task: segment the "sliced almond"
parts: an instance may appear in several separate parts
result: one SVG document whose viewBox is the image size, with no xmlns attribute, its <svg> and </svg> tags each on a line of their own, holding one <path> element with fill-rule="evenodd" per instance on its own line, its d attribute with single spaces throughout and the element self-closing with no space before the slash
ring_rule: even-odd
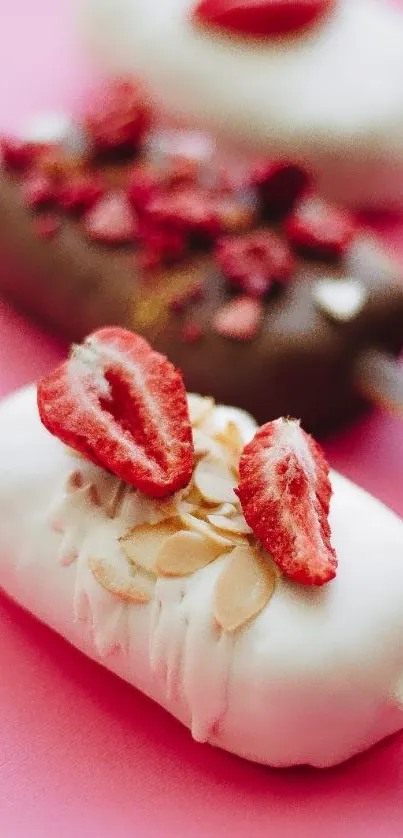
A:
<svg viewBox="0 0 403 838">
<path fill-rule="evenodd" d="M 231 517 L 239 513 L 239 503 L 237 497 L 233 503 L 224 503 L 219 506 L 214 510 L 214 514 L 226 516 L 227 517 Z"/>
<path fill-rule="evenodd" d="M 106 590 L 117 597 L 125 603 L 140 604 L 146 603 L 151 600 L 153 593 L 153 584 L 151 580 L 141 576 L 140 574 L 133 577 L 127 576 L 121 573 L 109 563 L 101 559 L 89 558 L 89 566 L 94 577 L 99 584 Z"/>
<path fill-rule="evenodd" d="M 167 538 L 180 530 L 180 525 L 177 519 L 172 520 L 154 525 L 147 524 L 133 528 L 128 534 L 120 538 L 120 544 L 128 560 L 148 573 L 155 573 L 155 563 L 160 550 Z"/>
<path fill-rule="evenodd" d="M 235 456 L 229 448 L 210 435 L 200 428 L 193 428 L 193 436 L 194 448 L 196 457 L 206 456 L 209 455 L 219 460 L 226 461 L 231 459 L 231 457 Z M 239 460 L 239 455 L 237 455 L 237 463 Z"/>
<path fill-rule="evenodd" d="M 197 457 L 206 455 L 211 452 L 212 442 L 211 437 L 204 433 L 198 428 L 193 428 L 193 441 L 195 454 Z"/>
<path fill-rule="evenodd" d="M 231 518 L 224 515 L 214 514 L 209 514 L 207 519 L 212 526 L 220 530 L 238 535 L 247 535 L 253 532 L 246 522 L 244 517 L 240 515 L 237 515 Z"/>
<path fill-rule="evenodd" d="M 214 438 L 228 447 L 235 453 L 240 454 L 244 446 L 243 440 L 237 424 L 233 421 L 229 420 L 226 425 L 225 428 L 214 435 Z"/>
<path fill-rule="evenodd" d="M 200 507 L 203 503 L 203 499 L 199 492 L 196 488 L 192 482 L 191 482 L 188 487 L 185 493 L 184 498 L 188 504 L 190 504 L 196 507 Z M 180 507 L 179 510 L 180 513 Z"/>
<path fill-rule="evenodd" d="M 204 420 L 213 409 L 215 404 L 213 398 L 204 397 L 194 394 L 188 394 L 187 398 L 188 402 L 189 412 L 192 425 L 198 425 Z"/>
<path fill-rule="evenodd" d="M 177 517 L 178 511 L 183 495 L 183 491 L 178 492 L 174 495 L 166 500 L 157 499 L 149 497 L 140 492 L 130 491 L 124 498 L 122 505 L 121 515 L 130 527 L 130 521 L 154 525 L 167 520 Z"/>
<path fill-rule="evenodd" d="M 237 484 L 237 482 L 226 463 L 212 456 L 207 456 L 200 461 L 196 467 L 194 474 L 194 484 L 202 496 L 207 502 L 216 504 L 223 503 L 232 503 L 235 499 L 234 490 Z"/>
<path fill-rule="evenodd" d="M 189 575 L 206 566 L 216 559 L 221 551 L 221 547 L 206 539 L 198 533 L 184 530 L 168 537 L 165 541 L 156 559 L 156 565 L 158 573 L 165 576 L 182 576 Z"/>
<path fill-rule="evenodd" d="M 216 529 L 207 522 L 188 513 L 183 513 L 180 517 L 183 524 L 190 530 L 198 533 L 211 542 L 219 547 L 221 552 L 234 546 L 234 540 L 218 533 Z"/>
<path fill-rule="evenodd" d="M 179 518 L 181 518 L 183 514 L 188 514 L 192 515 L 196 513 L 198 509 L 198 505 L 190 503 L 186 500 L 183 500 L 180 505 L 179 510 Z"/>
<path fill-rule="evenodd" d="M 229 557 L 229 561 L 216 583 L 213 606 L 215 619 L 224 631 L 233 632 L 260 613 L 272 596 L 275 585 L 275 575 L 269 564 L 265 560 L 258 551 L 248 546 L 243 547 L 236 547 Z"/>
</svg>

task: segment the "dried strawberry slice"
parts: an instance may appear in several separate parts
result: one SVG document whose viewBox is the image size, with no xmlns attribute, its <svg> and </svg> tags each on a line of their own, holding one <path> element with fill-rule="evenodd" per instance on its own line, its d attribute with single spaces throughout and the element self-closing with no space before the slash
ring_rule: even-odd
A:
<svg viewBox="0 0 403 838">
<path fill-rule="evenodd" d="M 146 270 L 151 270 L 166 265 L 174 264 L 184 257 L 187 249 L 187 242 L 185 237 L 181 232 L 157 227 L 148 226 L 144 228 L 141 237 L 142 251 L 139 257 L 139 262 L 141 267 Z"/>
<path fill-rule="evenodd" d="M 244 449 L 240 462 L 240 482 L 237 491 L 247 523 L 286 576 L 305 585 L 321 586 L 336 576 L 337 560 L 330 539 L 330 528 L 328 519 L 331 491 L 328 466 L 321 448 L 311 437 L 302 430 L 297 420 L 280 418 L 264 425 L 258 430 L 254 438 Z"/>
<path fill-rule="evenodd" d="M 35 143 L 21 141 L 11 138 L 3 138 L 0 142 L 2 158 L 5 168 L 14 171 L 24 171 L 32 167 L 35 163 L 41 151 L 41 146 Z"/>
<path fill-rule="evenodd" d="M 272 231 L 265 230 L 235 237 L 229 237 L 221 240 L 216 249 L 216 260 L 221 270 L 230 284 L 253 296 L 259 297 L 265 295 L 270 289 L 274 282 L 285 282 L 291 277 L 294 267 L 294 258 L 287 243 Z"/>
<path fill-rule="evenodd" d="M 356 223 L 351 213 L 346 209 L 341 209 L 315 196 L 307 196 L 300 201 L 285 223 L 285 231 L 288 239 L 294 248 L 305 255 L 328 259 L 336 259 L 342 257 L 352 240 L 356 231 Z"/>
<path fill-rule="evenodd" d="M 252 37 L 272 37 L 296 32 L 315 23 L 333 8 L 336 0 L 200 0 L 193 13 L 194 20 L 199 23 L 224 29 L 234 33 Z"/>
<path fill-rule="evenodd" d="M 192 474 L 194 454 L 191 428 L 184 385 L 181 374 L 165 357 L 154 351 L 142 337 L 120 328 L 108 327 L 93 333 L 81 345 L 73 347 L 70 358 L 39 383 L 38 390 L 38 405 L 41 421 L 50 432 L 94 462 L 145 493 L 155 497 L 166 496 L 188 485 Z"/>
<path fill-rule="evenodd" d="M 161 190 L 161 176 L 158 171 L 150 167 L 139 167 L 133 169 L 129 179 L 127 193 L 130 203 L 138 214 L 143 214 L 147 209 L 152 199 L 156 197 Z"/>
<path fill-rule="evenodd" d="M 306 190 L 311 180 L 308 175 L 299 165 L 285 161 L 266 160 L 260 163 L 253 169 L 250 179 L 252 185 L 257 189 L 261 207 L 265 217 L 273 219 L 281 218 L 292 210 L 296 202 Z"/>
<path fill-rule="evenodd" d="M 98 201 L 93 208 L 88 211 L 84 217 L 84 230 L 87 236 L 93 240 L 106 244 L 115 245 L 130 243 L 136 239 L 138 232 L 137 222 L 131 207 L 124 193 L 117 192 L 108 194 Z"/>
<path fill-rule="evenodd" d="M 23 182 L 21 188 L 25 206 L 32 209 L 43 207 L 48 205 L 54 202 L 57 196 L 57 190 L 54 181 L 49 177 L 39 172 L 33 171 Z"/>
<path fill-rule="evenodd" d="M 233 299 L 223 305 L 217 312 L 213 319 L 213 327 L 215 331 L 223 337 L 235 340 L 244 341 L 252 341 L 257 335 L 261 326 L 264 314 L 263 304 L 260 300 L 247 296 L 241 296 Z"/>
<path fill-rule="evenodd" d="M 140 85 L 129 79 L 114 79 L 103 87 L 94 98 L 84 118 L 84 125 L 94 146 L 96 151 L 107 151 L 126 146 L 137 149 L 151 124 L 152 116 L 148 98 Z"/>
<path fill-rule="evenodd" d="M 167 194 L 163 193 L 152 200 L 148 206 L 147 213 L 154 223 L 177 230 L 187 235 L 209 240 L 214 240 L 220 232 L 220 223 L 209 193 L 197 188 L 182 188 Z"/>
<path fill-rule="evenodd" d="M 70 213 L 78 215 L 93 207 L 105 194 L 105 188 L 99 178 L 93 175 L 80 174 L 67 179 L 60 188 L 58 194 L 58 201 L 62 208 Z"/>
</svg>

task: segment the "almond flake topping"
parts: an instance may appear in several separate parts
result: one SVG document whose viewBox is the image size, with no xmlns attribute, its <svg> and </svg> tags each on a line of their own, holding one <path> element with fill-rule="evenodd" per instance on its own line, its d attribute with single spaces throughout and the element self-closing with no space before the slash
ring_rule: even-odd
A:
<svg viewBox="0 0 403 838">
<path fill-rule="evenodd" d="M 188 513 L 183 513 L 181 516 L 182 523 L 189 529 L 200 534 L 207 540 L 220 547 L 222 551 L 230 549 L 234 546 L 234 539 L 226 537 L 222 534 L 218 533 L 216 529 L 207 522 Z"/>
<path fill-rule="evenodd" d="M 243 535 L 252 534 L 252 531 L 246 522 L 243 516 L 237 515 L 231 518 L 218 514 L 212 514 L 207 516 L 207 519 L 212 526 L 220 530 L 224 530 L 225 532 L 237 535 Z"/>
<path fill-rule="evenodd" d="M 190 417 L 192 425 L 197 426 L 211 413 L 214 407 L 214 400 L 210 398 L 197 395 L 192 393 L 187 396 Z"/>
<path fill-rule="evenodd" d="M 248 621 L 259 614 L 269 601 L 274 591 L 276 575 L 267 560 L 255 549 L 249 546 L 236 547 L 230 555 L 229 561 L 218 580 L 216 585 L 214 597 L 214 617 L 223 630 L 227 632 L 234 632 Z"/>
<path fill-rule="evenodd" d="M 113 565 L 102 559 L 89 558 L 89 566 L 92 573 L 97 582 L 107 591 L 113 594 L 126 603 L 143 604 L 147 603 L 151 600 L 153 593 L 153 582 L 144 577 L 137 575 L 132 577 L 128 574 L 127 576 L 117 570 Z"/>
<path fill-rule="evenodd" d="M 162 547 L 166 540 L 180 529 L 180 525 L 178 521 L 174 519 L 171 521 L 163 522 L 155 526 L 147 524 L 133 528 L 134 529 L 120 539 L 121 546 L 128 560 L 135 565 L 148 573 L 156 573 L 155 566 L 157 557 Z"/>
<path fill-rule="evenodd" d="M 207 502 L 215 504 L 226 503 L 233 503 L 235 499 L 234 490 L 236 488 L 237 482 L 226 463 L 211 456 L 207 456 L 198 463 L 194 472 L 194 484 L 202 496 Z"/>
<path fill-rule="evenodd" d="M 89 567 L 95 579 L 104 589 L 125 603 L 136 604 L 148 603 L 152 598 L 157 577 L 186 577 L 202 569 L 219 558 L 226 560 L 215 587 L 213 610 L 215 619 L 224 632 L 233 632 L 256 616 L 270 600 L 274 590 L 277 570 L 270 557 L 258 548 L 252 531 L 246 522 L 235 489 L 238 483 L 238 464 L 244 446 L 236 421 L 223 422 L 218 432 L 213 400 L 190 394 L 188 400 L 193 428 L 196 464 L 190 483 L 186 488 L 163 500 L 151 498 L 117 480 L 100 497 L 95 485 L 87 480 L 79 468 L 73 469 L 64 488 L 68 496 L 96 507 L 122 527 L 118 545 L 127 561 L 127 573 L 103 558 L 89 558 Z"/>
<path fill-rule="evenodd" d="M 221 547 L 206 539 L 198 533 L 184 530 L 167 537 L 156 559 L 157 573 L 166 576 L 182 576 L 189 575 L 206 566 L 216 559 L 222 551 Z"/>
</svg>

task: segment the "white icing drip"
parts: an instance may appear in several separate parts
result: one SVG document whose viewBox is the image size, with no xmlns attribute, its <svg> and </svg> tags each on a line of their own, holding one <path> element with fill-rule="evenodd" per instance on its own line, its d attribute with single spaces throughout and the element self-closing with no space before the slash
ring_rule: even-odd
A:
<svg viewBox="0 0 403 838">
<path fill-rule="evenodd" d="M 195 574 L 192 578 L 186 599 L 187 628 L 185 644 L 183 675 L 183 689 L 191 714 L 191 729 L 193 738 L 201 742 L 208 741 L 224 716 L 226 710 L 227 684 L 233 641 L 232 636 L 221 634 L 214 623 L 212 609 L 213 590 L 219 573 L 224 563 L 220 560 L 205 568 L 202 573 Z"/>
<path fill-rule="evenodd" d="M 180 694 L 180 676 L 181 660 L 186 631 L 186 618 L 183 608 L 183 601 L 184 583 L 182 579 L 161 579 L 157 580 L 150 631 L 149 644 L 150 664 L 155 675 L 163 681 L 167 696 Z"/>
<path fill-rule="evenodd" d="M 219 631 L 214 625 L 212 610 L 212 591 L 222 562 L 220 561 L 187 579 L 158 579 L 151 621 L 149 646 L 151 667 L 155 677 L 162 681 L 168 700 L 185 700 L 190 714 L 192 735 L 198 741 L 208 741 L 224 715 L 226 707 L 227 681 L 233 640 Z"/>
</svg>

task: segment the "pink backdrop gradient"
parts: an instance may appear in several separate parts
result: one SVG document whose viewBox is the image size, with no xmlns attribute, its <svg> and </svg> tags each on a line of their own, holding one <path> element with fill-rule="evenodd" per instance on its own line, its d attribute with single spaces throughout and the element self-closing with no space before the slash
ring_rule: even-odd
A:
<svg viewBox="0 0 403 838">
<path fill-rule="evenodd" d="M 0 596 L 0 836 L 6 838 L 43 838 L 47 834 L 60 838 L 136 837 L 141 838 L 241 838 L 259 836 L 315 838 L 374 837 L 396 838 L 403 835 L 403 735 L 399 735 L 338 769 L 321 772 L 311 770 L 269 771 L 192 742 L 188 733 L 148 700 L 83 657 Z M 40 110 L 72 106 L 92 76 L 74 45 L 72 0 L 1 0 L 0 33 L 0 124 L 11 129 L 19 126 L 25 117 Z M 325 443 L 332 465 L 359 482 L 403 515 L 403 423 L 375 411 L 356 426 Z M 62 354 L 64 348 L 0 303 L 0 396 L 44 374 Z M 397 246 L 403 231 L 403 221 L 378 219 L 376 224 Z"/>
</svg>

